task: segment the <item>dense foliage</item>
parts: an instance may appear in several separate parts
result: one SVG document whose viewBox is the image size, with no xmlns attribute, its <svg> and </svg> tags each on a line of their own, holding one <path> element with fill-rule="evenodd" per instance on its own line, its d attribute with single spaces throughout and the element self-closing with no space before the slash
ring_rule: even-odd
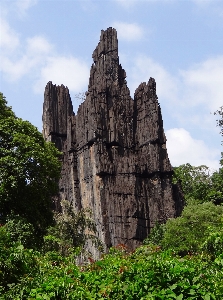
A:
<svg viewBox="0 0 223 300">
<path fill-rule="evenodd" d="M 81 299 L 141 299 L 203 299 L 207 300 L 212 299 L 222 299 L 223 293 L 223 255 L 221 254 L 214 259 L 212 259 L 206 254 L 189 255 L 182 258 L 178 256 L 172 251 L 161 251 L 159 247 L 153 246 L 144 246 L 139 248 L 133 253 L 128 253 L 121 244 L 119 247 L 111 249 L 109 254 L 105 255 L 102 259 L 95 262 L 91 260 L 90 264 L 78 267 L 75 262 L 75 257 L 71 255 L 67 257 L 62 256 L 54 252 L 49 252 L 45 255 L 25 249 L 20 246 L 8 249 L 9 258 L 4 263 L 4 270 L 3 279 L 7 280 L 9 284 L 5 286 L 1 284 L 1 295 L 0 299 L 11 299 L 15 300 L 24 299 Z M 7 277 L 6 274 L 12 275 Z"/>
<path fill-rule="evenodd" d="M 21 217 L 34 227 L 35 231 L 40 234 L 53 222 L 52 205 L 52 197 L 57 191 L 57 184 L 60 174 L 60 165 L 58 159 L 59 152 L 52 143 L 46 143 L 43 138 L 42 134 L 31 124 L 27 121 L 17 118 L 7 103 L 2 93 L 0 93 L 0 213 L 1 223 L 5 223 L 8 217 L 17 216 Z"/>
<path fill-rule="evenodd" d="M 216 204 L 220 204 L 223 203 L 223 168 L 221 168 L 217 171 L 212 171 L 207 166 L 203 165 L 196 167 L 191 165 L 187 163 L 174 168 L 174 177 L 173 179 L 175 183 L 180 182 L 186 201 L 193 199 L 201 203 L 205 202 L 210 201 Z M 219 162 L 222 164 L 222 160 Z"/>
<path fill-rule="evenodd" d="M 186 206 L 182 214 L 182 216 L 175 219 L 168 220 L 165 226 L 163 238 L 161 242 L 162 247 L 166 249 L 172 249 L 179 253 L 187 254 L 189 251 L 194 253 L 200 251 L 211 230 L 218 232 L 222 226 L 223 210 L 223 206 L 216 206 L 210 202 L 206 202 L 201 204 L 193 203 Z"/>
</svg>

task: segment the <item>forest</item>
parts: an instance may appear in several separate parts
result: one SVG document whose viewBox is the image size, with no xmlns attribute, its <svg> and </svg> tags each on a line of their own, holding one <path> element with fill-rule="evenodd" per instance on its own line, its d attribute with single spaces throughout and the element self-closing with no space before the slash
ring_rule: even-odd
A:
<svg viewBox="0 0 223 300">
<path fill-rule="evenodd" d="M 96 229 L 89 210 L 75 211 L 71 204 L 64 200 L 62 204 L 62 212 L 54 212 L 52 208 L 52 198 L 57 192 L 60 169 L 60 153 L 52 143 L 45 142 L 41 133 L 32 124 L 17 117 L 8 105 L 4 95 L 0 92 L 0 299 L 47 299 L 51 300 L 74 299 L 124 299 L 133 300 L 158 299 L 191 299 L 218 300 L 223 299 L 223 158 L 220 162 L 221 168 L 213 173 L 207 166 L 192 166 L 188 163 L 174 168 L 173 182 L 180 183 L 185 199 L 185 207 L 180 217 L 168 220 L 165 224 L 157 223 L 141 246 L 134 251 L 130 251 L 125 245 L 121 244 L 110 249 L 109 253 L 103 253 L 103 244 L 95 237 Z M 101 258 L 95 262 L 85 248 L 86 244 L 90 239 L 101 252 Z M 219 131 L 223 126 L 222 110 L 217 111 Z M 84 257 L 85 261 L 78 265 L 78 257 Z"/>
</svg>

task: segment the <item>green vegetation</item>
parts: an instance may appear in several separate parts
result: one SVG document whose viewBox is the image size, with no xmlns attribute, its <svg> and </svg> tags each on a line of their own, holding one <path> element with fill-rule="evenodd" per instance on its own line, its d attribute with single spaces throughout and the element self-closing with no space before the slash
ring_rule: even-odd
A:
<svg viewBox="0 0 223 300">
<path fill-rule="evenodd" d="M 53 223 L 52 204 L 51 198 L 57 191 L 57 184 L 60 174 L 60 165 L 58 161 L 58 155 L 60 154 L 53 144 L 45 142 L 41 133 L 30 123 L 16 117 L 7 103 L 2 93 L 0 93 L 0 185 L 0 214 L 1 222 L 3 225 L 8 217 L 17 216 L 22 217 L 27 223 L 32 224 L 37 235 L 41 236 L 49 225 Z"/>
<path fill-rule="evenodd" d="M 1 287 L 2 295 L 1 299 L 116 299 L 218 299 L 222 299 L 223 291 L 223 254 L 219 254 L 214 260 L 204 252 L 196 255 L 191 254 L 182 258 L 178 256 L 172 251 L 162 251 L 159 247 L 153 246 L 143 246 L 139 248 L 133 253 L 128 253 L 124 247 L 120 245 L 119 249 L 112 248 L 109 254 L 105 255 L 102 259 L 79 268 L 75 263 L 75 255 L 62 256 L 55 252 L 49 252 L 43 255 L 37 252 L 33 252 L 20 246 L 8 248 L 8 252 L 9 258 L 4 261 L 1 276 Z"/>
<path fill-rule="evenodd" d="M 222 185 L 223 177 L 223 167 L 216 171 L 212 174 L 211 170 L 207 166 L 203 165 L 196 167 L 192 166 L 189 164 L 185 164 L 174 168 L 174 179 L 173 177 L 174 182 L 180 182 L 182 188 L 185 196 L 185 201 L 191 200 L 195 200 L 200 203 L 210 201 L 216 204 L 220 204 L 223 203 L 223 183 Z"/>
<path fill-rule="evenodd" d="M 165 249 L 171 249 L 178 253 L 182 254 L 187 254 L 189 251 L 193 253 L 200 251 L 204 242 L 205 242 L 209 235 L 211 230 L 215 232 L 218 232 L 222 226 L 223 206 L 216 206 L 210 202 L 199 204 L 191 204 L 185 207 L 181 217 L 174 219 L 168 220 L 165 226 L 165 230 L 161 244 Z"/>
<path fill-rule="evenodd" d="M 212 174 L 206 166 L 194 167 L 188 164 L 175 168 L 174 182 L 180 182 L 186 199 L 186 206 L 181 216 L 175 219 L 168 220 L 166 224 L 156 224 L 142 246 L 130 253 L 123 244 L 112 248 L 108 254 L 103 254 L 100 260 L 94 262 L 89 253 L 88 262 L 79 266 L 76 263 L 78 255 L 83 252 L 87 241 L 91 240 L 99 250 L 101 244 L 95 237 L 96 229 L 89 210 L 84 210 L 77 213 L 67 201 L 62 202 L 62 213 L 52 213 L 51 197 L 57 192 L 57 184 L 60 168 L 58 161 L 58 152 L 52 144 L 44 141 L 41 134 L 29 123 L 17 118 L 11 110 L 2 94 L 0 94 L 0 239 L 0 300 L 41 299 L 57 300 L 70 299 L 126 299 L 130 300 L 163 299 L 191 299 L 218 300 L 223 299 L 223 174 L 222 168 Z"/>
<path fill-rule="evenodd" d="M 70 253 L 75 251 L 75 249 L 80 249 L 84 250 L 85 245 L 87 241 L 91 241 L 95 246 L 97 248 L 103 251 L 102 243 L 99 240 L 95 235 L 96 233 L 96 227 L 94 222 L 91 218 L 91 211 L 87 209 L 83 209 L 78 212 L 75 211 L 71 203 L 64 199 L 61 204 L 62 206 L 62 213 L 54 213 L 54 226 L 48 227 L 47 234 L 44 238 L 44 251 L 58 251 L 61 255 L 66 256 Z"/>
</svg>

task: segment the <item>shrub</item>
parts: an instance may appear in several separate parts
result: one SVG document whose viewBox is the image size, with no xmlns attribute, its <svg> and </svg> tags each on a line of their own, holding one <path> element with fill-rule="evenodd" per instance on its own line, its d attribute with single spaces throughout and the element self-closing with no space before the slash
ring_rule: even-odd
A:
<svg viewBox="0 0 223 300">
<path fill-rule="evenodd" d="M 21 243 L 17 242 L 13 242 L 7 229 L 6 226 L 1 226 L 0 229 L 0 289 L 6 289 L 10 287 L 10 284 L 16 284 L 25 274 L 34 272 L 37 267 L 37 265 L 33 250 L 31 249 L 25 249 Z"/>
<path fill-rule="evenodd" d="M 201 249 L 207 253 L 213 258 L 215 258 L 220 255 L 223 254 L 223 228 L 217 229 L 216 231 L 216 228 L 209 227 L 208 229 L 209 233 L 202 246 Z"/>
<path fill-rule="evenodd" d="M 165 228 L 165 224 L 160 224 L 157 222 L 153 228 L 152 228 L 150 233 L 148 237 L 143 242 L 144 245 L 148 245 L 150 244 L 162 246 L 161 245 L 164 236 Z"/>
<path fill-rule="evenodd" d="M 179 253 L 185 254 L 189 251 L 195 252 L 199 250 L 205 241 L 209 234 L 209 228 L 210 226 L 216 230 L 220 229 L 222 225 L 223 207 L 221 206 L 217 206 L 210 202 L 206 202 L 208 203 L 196 204 L 192 203 L 185 207 L 183 211 L 182 216 L 175 219 L 171 219 L 167 221 L 165 228 L 164 236 L 162 242 L 162 246 L 166 249 L 170 248 Z"/>
<path fill-rule="evenodd" d="M 37 237 L 36 237 L 34 228 L 32 224 L 27 222 L 26 219 L 23 218 L 18 215 L 16 215 L 10 214 L 12 215 L 8 216 L 6 221 L 5 228 L 9 234 L 12 242 L 17 242 L 22 245 L 26 248 L 36 248 L 38 243 Z"/>
</svg>

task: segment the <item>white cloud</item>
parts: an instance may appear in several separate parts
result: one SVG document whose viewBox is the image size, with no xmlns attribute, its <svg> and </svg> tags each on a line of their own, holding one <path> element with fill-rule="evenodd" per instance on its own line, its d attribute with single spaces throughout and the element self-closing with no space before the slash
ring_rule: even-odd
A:
<svg viewBox="0 0 223 300">
<path fill-rule="evenodd" d="M 174 75 L 167 71 L 163 66 L 152 59 L 144 55 L 139 55 L 135 59 L 131 69 L 131 77 L 129 78 L 130 88 L 136 89 L 140 82 L 144 81 L 147 82 L 150 77 L 154 77 L 157 83 L 158 94 L 159 98 L 163 97 L 173 103 L 178 101 L 178 105 L 195 107 L 202 104 L 212 111 L 215 110 L 222 105 L 223 93 L 223 56 L 219 56 L 214 58 L 209 59 L 185 70 L 179 70 L 178 74 Z"/>
<path fill-rule="evenodd" d="M 22 18 L 26 16 L 29 9 L 33 6 L 37 4 L 39 0 L 2 0 L 4 1 L 0 1 L 1 9 L 1 16 L 4 17 L 9 17 L 13 16 L 13 18 L 20 17 L 18 18 Z"/>
<path fill-rule="evenodd" d="M 213 0 L 193 0 L 191 1 L 198 5 L 206 5 L 204 6 L 211 4 L 209 3 L 213 3 Z M 216 0 L 215 2 L 217 2 Z"/>
<path fill-rule="evenodd" d="M 222 106 L 223 98 L 223 55 L 215 58 L 209 59 L 187 70 L 181 71 L 180 73 L 182 80 L 183 86 L 185 87 L 184 100 L 192 106 L 196 106 L 202 104 L 208 107 L 211 111 L 215 111 L 218 107 Z"/>
<path fill-rule="evenodd" d="M 20 16 L 24 16 L 27 12 L 29 8 L 37 4 L 38 1 L 36 0 L 17 0 L 16 3 L 17 11 Z"/>
<path fill-rule="evenodd" d="M 42 93 L 48 80 L 56 84 L 63 84 L 68 86 L 71 91 L 79 92 L 80 91 L 87 86 L 89 75 L 89 68 L 86 63 L 72 56 L 66 57 L 57 53 L 53 45 L 43 36 L 34 36 L 25 40 L 23 43 L 19 39 L 19 37 L 16 32 L 11 29 L 8 23 L 4 20 L 2 20 L 2 34 L 1 46 L 2 50 L 0 53 L 0 70 L 7 81 L 14 82 L 21 80 L 25 76 L 29 75 L 33 82 L 33 87 L 36 92 Z"/>
<path fill-rule="evenodd" d="M 55 84 L 59 85 L 64 84 L 62 85 L 68 86 L 69 90 L 73 92 L 79 92 L 87 86 L 89 74 L 89 68 L 86 63 L 71 56 L 70 57 L 56 56 L 54 57 L 49 57 L 46 62 L 46 65 L 41 69 L 40 76 L 34 87 L 36 92 L 42 93 L 48 81 L 52 81 Z"/>
<path fill-rule="evenodd" d="M 1 29 L 1 33 L 0 42 L 1 52 L 4 51 L 10 51 L 10 52 L 16 49 L 19 45 L 19 37 L 18 35 L 9 25 L 2 17 L 0 20 Z"/>
<path fill-rule="evenodd" d="M 19 42 L 17 43 L 17 47 L 14 47 L 14 50 L 17 50 L 17 55 L 11 55 L 8 53 L 1 53 L 0 58 L 1 56 L 1 64 L 0 68 L 3 73 L 8 80 L 13 82 L 21 79 L 25 75 L 34 70 L 34 68 L 38 68 L 44 61 L 49 54 L 50 54 L 53 47 L 44 37 L 39 36 L 35 36 L 32 38 L 28 38 L 23 49 L 18 49 Z"/>
<path fill-rule="evenodd" d="M 178 166 L 182 164 L 189 163 L 192 165 L 197 166 L 202 165 L 206 165 L 212 169 L 219 169 L 219 151 L 215 149 L 208 147 L 202 140 L 194 139 L 186 129 L 180 128 L 174 128 L 166 131 L 167 143 L 167 148 L 170 161 L 173 166 Z"/>
<path fill-rule="evenodd" d="M 137 1 L 135 0 L 115 0 L 117 3 L 125 8 L 129 8 L 133 6 Z"/>
<path fill-rule="evenodd" d="M 81 7 L 84 11 L 91 12 L 95 11 L 98 7 L 98 5 L 97 1 L 93 0 L 79 0 L 79 4 L 80 2 Z M 99 4 L 100 6 L 100 3 Z"/>
<path fill-rule="evenodd" d="M 116 29 L 117 29 L 118 34 L 118 38 L 128 41 L 135 41 L 140 40 L 143 36 L 143 30 L 140 26 L 135 23 L 116 22 L 115 22 L 111 25 Z"/>
<path fill-rule="evenodd" d="M 135 59 L 130 72 L 131 76 L 128 81 L 128 83 L 132 92 L 138 87 L 141 82 L 148 82 L 149 78 L 152 77 L 156 79 L 157 89 L 159 98 L 163 98 L 162 97 L 170 99 L 172 101 L 177 98 L 178 86 L 178 79 L 170 74 L 162 65 L 156 62 L 150 58 L 144 55 L 139 55 Z"/>
<path fill-rule="evenodd" d="M 174 2 L 178 0 L 114 0 L 116 3 L 125 8 L 128 9 L 132 7 L 137 4 L 142 3 L 140 4 L 145 4 L 145 2 L 151 2 L 149 3 L 154 2 L 154 3 L 157 2 Z M 196 1 L 204 1 L 206 0 L 193 0 Z M 208 0 L 206 1 L 211 1 L 212 0 Z"/>
<path fill-rule="evenodd" d="M 23 76 L 29 72 L 31 67 L 32 67 L 32 62 L 28 60 L 28 57 L 24 56 L 22 58 L 17 61 L 10 60 L 8 57 L 3 58 L 2 62 L 1 63 L 1 70 L 5 76 L 8 81 L 14 82 L 18 80 Z"/>
<path fill-rule="evenodd" d="M 34 36 L 34 37 L 27 39 L 27 53 L 31 56 L 38 56 L 43 54 L 47 54 L 53 51 L 53 45 L 48 42 L 47 39 L 41 36 Z"/>
</svg>

